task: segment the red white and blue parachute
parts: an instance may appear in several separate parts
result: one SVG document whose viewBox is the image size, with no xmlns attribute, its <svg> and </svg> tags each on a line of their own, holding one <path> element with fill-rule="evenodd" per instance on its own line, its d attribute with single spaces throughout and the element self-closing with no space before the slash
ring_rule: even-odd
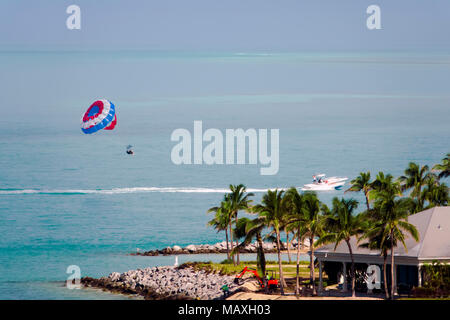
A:
<svg viewBox="0 0 450 320">
<path fill-rule="evenodd" d="M 113 130 L 117 123 L 117 119 L 115 111 L 115 107 L 113 103 L 105 99 L 101 99 L 94 102 L 88 109 L 85 113 L 81 121 L 81 129 L 83 133 L 87 134 L 91 134 L 100 130 Z"/>
</svg>

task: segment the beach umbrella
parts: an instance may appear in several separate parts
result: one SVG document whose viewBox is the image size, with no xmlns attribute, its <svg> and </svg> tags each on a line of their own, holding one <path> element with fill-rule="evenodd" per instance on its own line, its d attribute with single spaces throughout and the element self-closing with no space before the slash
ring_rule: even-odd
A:
<svg viewBox="0 0 450 320">
<path fill-rule="evenodd" d="M 87 110 L 84 114 L 81 123 L 81 129 L 83 133 L 87 134 L 91 134 L 103 129 L 106 130 L 113 130 L 117 123 L 117 119 L 114 104 L 106 99 L 101 99 L 94 102 Z"/>
</svg>

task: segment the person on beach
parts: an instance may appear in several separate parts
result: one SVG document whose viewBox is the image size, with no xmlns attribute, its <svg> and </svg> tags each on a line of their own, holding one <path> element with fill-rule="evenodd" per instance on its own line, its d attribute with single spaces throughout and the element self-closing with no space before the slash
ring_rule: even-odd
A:
<svg viewBox="0 0 450 320">
<path fill-rule="evenodd" d="M 229 288 L 227 284 L 226 284 L 222 286 L 223 293 L 224 295 L 224 299 L 228 297 L 230 293 L 229 292 Z"/>
<path fill-rule="evenodd" d="M 264 281 L 264 290 L 266 294 L 270 291 L 269 290 L 268 286 L 269 282 L 271 279 L 271 277 L 269 273 L 267 272 L 264 278 L 263 277 Z"/>
</svg>

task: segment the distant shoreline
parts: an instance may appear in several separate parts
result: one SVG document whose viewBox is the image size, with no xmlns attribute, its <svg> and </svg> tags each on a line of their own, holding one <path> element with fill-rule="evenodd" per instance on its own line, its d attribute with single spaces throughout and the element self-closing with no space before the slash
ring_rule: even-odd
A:
<svg viewBox="0 0 450 320">
<path fill-rule="evenodd" d="M 174 255 L 211 254 L 227 254 L 226 242 L 224 241 L 211 245 L 206 244 L 196 245 L 191 244 L 185 247 L 175 245 L 172 247 L 167 247 L 163 249 L 157 249 L 145 251 L 141 251 L 138 247 L 137 252 L 131 253 L 129 254 L 136 256 L 157 256 L 161 255 L 165 256 Z M 240 250 L 239 253 L 245 254 L 246 253 L 252 253 L 256 254 L 258 247 L 256 243 L 251 243 Z M 264 253 L 272 254 L 277 252 L 276 246 L 271 243 L 264 243 L 263 245 Z M 290 251 L 291 255 L 295 255 L 297 252 L 296 243 L 290 245 Z M 300 251 L 300 253 L 304 254 L 308 252 L 309 246 L 306 243 Z M 281 253 L 286 254 L 288 253 L 286 243 L 283 243 Z M 231 252 L 231 245 L 229 245 L 229 252 Z"/>
</svg>

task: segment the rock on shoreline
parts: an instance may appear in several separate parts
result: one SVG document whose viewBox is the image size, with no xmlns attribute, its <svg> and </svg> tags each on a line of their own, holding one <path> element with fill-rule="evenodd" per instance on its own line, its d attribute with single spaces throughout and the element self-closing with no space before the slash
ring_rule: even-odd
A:
<svg viewBox="0 0 450 320">
<path fill-rule="evenodd" d="M 111 273 L 108 277 L 104 277 L 97 279 L 86 277 L 81 279 L 82 284 L 89 287 L 101 288 L 113 292 L 127 294 L 136 294 L 142 296 L 146 299 L 159 300 L 183 300 L 195 299 L 210 300 L 219 299 L 223 297 L 222 286 L 228 284 L 230 291 L 235 290 L 239 287 L 233 283 L 234 276 L 221 275 L 203 270 L 196 270 L 189 266 L 182 265 L 179 267 L 168 266 L 131 270 L 121 274 L 117 272 Z"/>
<path fill-rule="evenodd" d="M 164 255 L 192 254 L 208 254 L 227 253 L 226 244 L 226 240 L 212 245 L 205 244 L 201 245 L 195 245 L 191 244 L 183 248 L 176 245 L 172 247 L 169 247 L 162 249 L 151 250 L 142 252 L 138 250 L 136 253 L 132 253 L 131 255 L 153 256 Z M 244 248 L 240 250 L 240 253 L 256 253 L 258 247 L 256 242 L 255 242 L 248 245 Z M 264 243 L 263 245 L 265 253 L 277 253 L 275 244 L 271 243 Z M 294 249 L 296 246 L 296 241 L 294 241 L 290 249 Z M 282 245 L 284 249 L 287 248 L 287 244 L 283 243 Z M 310 244 L 305 241 L 305 247 L 308 247 Z"/>
</svg>

